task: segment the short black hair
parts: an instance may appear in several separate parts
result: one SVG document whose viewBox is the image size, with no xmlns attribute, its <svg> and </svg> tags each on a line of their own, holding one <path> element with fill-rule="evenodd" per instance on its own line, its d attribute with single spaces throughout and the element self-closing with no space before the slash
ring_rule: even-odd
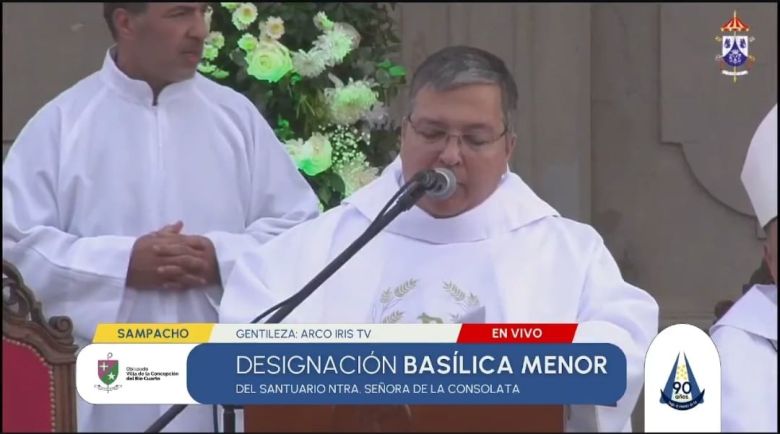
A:
<svg viewBox="0 0 780 434">
<path fill-rule="evenodd" d="M 107 2 L 103 2 L 103 15 L 113 38 L 116 40 L 116 29 L 113 22 L 113 14 L 118 9 L 124 9 L 133 14 L 137 14 L 145 12 L 148 4 L 148 2 L 127 2 L 123 3 Z"/>
<path fill-rule="evenodd" d="M 765 284 L 769 285 L 774 283 L 769 267 L 766 262 L 763 258 L 758 268 L 754 271 L 749 280 L 747 284 L 743 285 L 742 292 L 743 294 L 750 290 L 754 285 L 759 284 Z"/>
<path fill-rule="evenodd" d="M 518 92 L 514 78 L 504 62 L 497 56 L 485 50 L 469 46 L 450 46 L 433 53 L 422 62 L 413 75 L 409 89 L 409 96 L 412 104 L 418 92 L 426 86 L 430 86 L 437 91 L 449 90 L 467 84 L 485 83 L 498 85 L 501 91 L 503 113 L 505 117 L 504 122 L 511 131 L 512 121 L 509 115 L 517 108 Z"/>
</svg>

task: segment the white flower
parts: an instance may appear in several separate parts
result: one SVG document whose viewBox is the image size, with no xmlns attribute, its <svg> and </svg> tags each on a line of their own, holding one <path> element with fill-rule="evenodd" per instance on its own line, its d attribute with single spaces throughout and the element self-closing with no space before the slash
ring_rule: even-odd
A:
<svg viewBox="0 0 780 434">
<path fill-rule="evenodd" d="M 334 171 L 341 177 L 345 185 L 345 197 L 348 197 L 361 188 L 376 179 L 378 175 L 378 169 L 369 165 L 363 154 L 359 154 L 358 157 L 352 159 L 337 167 L 334 167 Z"/>
<path fill-rule="evenodd" d="M 260 24 L 260 28 L 261 32 L 270 38 L 275 40 L 279 40 L 285 32 L 284 22 L 281 18 L 277 17 L 269 17 L 266 21 Z"/>
<path fill-rule="evenodd" d="M 321 51 L 314 50 L 311 52 L 307 52 L 300 50 L 292 54 L 292 60 L 295 71 L 303 77 L 315 77 L 321 74 L 325 69 L 325 58 Z"/>
<path fill-rule="evenodd" d="M 307 140 L 307 144 L 311 146 L 314 155 L 317 156 L 326 154 L 328 155 L 327 159 L 330 160 L 330 155 L 332 151 L 332 146 L 327 135 L 320 133 L 313 133 L 309 139 Z"/>
<path fill-rule="evenodd" d="M 206 9 L 205 15 L 204 13 L 204 18 L 206 25 L 207 30 L 210 30 L 212 20 L 213 10 L 210 6 Z"/>
<path fill-rule="evenodd" d="M 335 24 L 335 28 L 339 31 L 344 33 L 344 34 L 348 35 L 352 43 L 352 50 L 356 49 L 359 45 L 361 40 L 361 37 L 358 31 L 351 24 L 347 23 L 340 22 Z"/>
<path fill-rule="evenodd" d="M 343 61 L 344 57 L 352 51 L 353 47 L 353 35 L 349 34 L 343 27 L 334 27 L 332 30 L 326 31 L 318 37 L 314 44 L 314 48 L 323 52 L 326 56 L 326 66 L 333 66 Z"/>
<path fill-rule="evenodd" d="M 337 124 L 348 125 L 356 122 L 362 118 L 372 107 L 378 100 L 377 93 L 371 88 L 370 84 L 364 81 L 350 81 L 350 83 L 342 87 L 330 88 L 324 90 L 324 94 L 329 111 L 330 118 Z"/>
<path fill-rule="evenodd" d="M 387 109 L 380 100 L 373 105 L 371 109 L 363 115 L 363 119 L 367 122 L 371 130 L 376 130 L 385 128 L 389 124 L 390 118 L 389 113 Z"/>
<path fill-rule="evenodd" d="M 252 23 L 257 19 L 257 14 L 258 14 L 256 6 L 252 3 L 241 3 L 241 5 L 233 11 L 232 17 L 232 21 L 235 27 L 239 30 L 244 30 Z"/>
</svg>

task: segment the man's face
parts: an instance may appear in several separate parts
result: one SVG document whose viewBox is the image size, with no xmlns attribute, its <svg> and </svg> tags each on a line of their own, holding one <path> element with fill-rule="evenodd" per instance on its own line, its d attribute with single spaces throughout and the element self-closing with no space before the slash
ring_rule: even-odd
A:
<svg viewBox="0 0 780 434">
<path fill-rule="evenodd" d="M 141 70 L 151 78 L 164 83 L 173 83 L 191 78 L 195 73 L 197 66 L 201 59 L 204 41 L 208 33 L 205 21 L 206 3 L 155 3 L 149 2 L 145 12 L 135 15 L 129 15 L 127 32 L 123 41 L 134 53 L 133 61 L 138 62 Z"/>
<path fill-rule="evenodd" d="M 403 122 L 401 154 L 404 176 L 407 181 L 420 171 L 435 168 L 447 168 L 453 171 L 457 179 L 457 190 L 448 200 L 434 200 L 424 196 L 417 205 L 434 217 L 452 217 L 478 206 L 495 191 L 505 171 L 515 143 L 515 137 L 507 133 L 503 113 L 500 87 L 492 84 L 472 84 L 445 91 L 437 91 L 429 87 L 422 88 L 416 95 L 412 112 Z M 460 140 L 452 135 L 461 135 Z"/>
<path fill-rule="evenodd" d="M 764 258 L 769 268 L 773 281 L 777 285 L 777 269 L 778 255 L 777 244 L 778 240 L 777 219 L 771 222 L 767 231 L 767 239 L 764 245 Z"/>
</svg>

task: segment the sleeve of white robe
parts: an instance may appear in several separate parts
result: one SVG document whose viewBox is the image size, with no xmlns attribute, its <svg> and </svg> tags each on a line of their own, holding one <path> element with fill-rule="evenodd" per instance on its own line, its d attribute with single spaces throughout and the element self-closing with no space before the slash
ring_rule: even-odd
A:
<svg viewBox="0 0 780 434">
<path fill-rule="evenodd" d="M 765 375 L 760 375 L 766 369 L 776 364 L 776 350 L 766 339 L 730 326 L 716 328 L 711 337 L 717 348 L 720 356 L 722 383 L 721 405 L 722 411 L 722 432 L 776 432 L 777 422 L 776 403 L 761 392 L 778 384 L 769 384 Z"/>
<path fill-rule="evenodd" d="M 328 242 L 330 232 L 324 223 L 324 216 L 292 228 L 260 247 L 249 251 L 237 261 L 229 276 L 222 276 L 225 281 L 224 291 L 219 309 L 219 322 L 224 323 L 248 323 L 263 311 L 294 294 L 325 265 L 327 250 L 324 243 Z M 316 306 L 316 294 L 299 305 L 284 322 L 286 323 L 305 322 L 302 318 L 314 318 L 308 309 Z"/>
<path fill-rule="evenodd" d="M 627 366 L 627 380 L 625 393 L 619 400 L 616 407 L 600 406 L 572 406 L 570 419 L 566 431 L 631 431 L 630 419 L 642 388 L 644 377 L 644 361 L 647 349 L 658 330 L 658 305 L 649 294 L 625 282 L 616 263 L 600 237 L 591 257 L 591 261 L 584 284 L 578 318 L 579 325 L 575 337 L 575 342 L 612 343 L 621 349 L 626 356 Z"/>
<path fill-rule="evenodd" d="M 97 322 L 115 321 L 123 295 L 128 264 L 135 238 L 124 236 L 79 237 L 63 230 L 58 210 L 59 206 L 57 197 L 59 160 L 62 131 L 59 109 L 51 104 L 41 109 L 26 125 L 11 148 L 3 165 L 3 257 L 19 269 L 27 285 L 34 290 L 47 316 L 66 315 L 74 319 L 74 334 L 82 339 L 91 340 Z"/>
<path fill-rule="evenodd" d="M 230 233 L 222 231 L 213 231 L 205 234 L 215 246 L 223 287 L 237 259 L 245 252 L 255 248 L 294 226 L 317 216 L 319 212 L 318 199 L 309 185 L 297 169 L 292 160 L 267 123 L 259 114 L 253 105 L 248 109 L 253 111 L 253 142 L 246 145 L 254 147 L 251 156 L 251 198 L 247 205 L 246 228 L 243 233 Z"/>
</svg>

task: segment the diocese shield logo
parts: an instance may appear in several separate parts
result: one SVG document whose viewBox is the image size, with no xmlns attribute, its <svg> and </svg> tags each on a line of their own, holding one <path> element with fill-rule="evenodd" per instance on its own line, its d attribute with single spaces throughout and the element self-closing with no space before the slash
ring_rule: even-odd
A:
<svg viewBox="0 0 780 434">
<path fill-rule="evenodd" d="M 111 360 L 112 354 L 108 352 L 107 359 L 102 360 L 98 360 L 98 376 L 103 383 L 108 386 L 115 382 L 117 380 L 119 372 L 119 364 L 118 360 Z"/>
<path fill-rule="evenodd" d="M 679 353 L 664 388 L 661 392 L 660 402 L 669 406 L 677 410 L 689 410 L 704 402 L 704 390 L 700 390 L 686 355 L 682 352 L 683 361 L 681 362 Z"/>
<path fill-rule="evenodd" d="M 748 74 L 750 68 L 755 61 L 755 57 L 749 54 L 750 43 L 756 39 L 748 34 L 750 27 L 737 17 L 737 12 L 734 10 L 733 17 L 722 25 L 720 29 L 723 34 L 715 37 L 715 40 L 719 42 L 721 46 L 721 53 L 714 58 L 720 63 L 722 75 L 731 76 L 735 83 L 739 76 L 744 76 Z"/>
</svg>

